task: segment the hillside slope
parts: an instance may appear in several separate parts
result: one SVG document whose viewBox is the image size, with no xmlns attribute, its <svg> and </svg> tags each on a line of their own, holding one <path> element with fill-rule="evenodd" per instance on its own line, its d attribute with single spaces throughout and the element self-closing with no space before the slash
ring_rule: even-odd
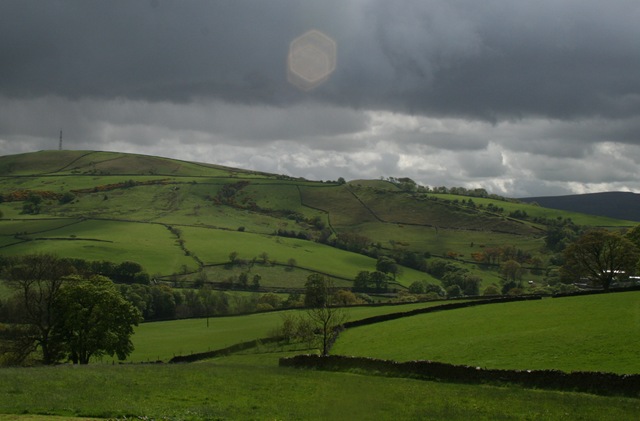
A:
<svg viewBox="0 0 640 421">
<path fill-rule="evenodd" d="M 261 277 L 263 286 L 271 288 L 301 288 L 309 273 L 320 272 L 333 277 L 337 285 L 349 286 L 359 271 L 376 271 L 376 256 L 383 254 L 392 256 L 405 265 L 395 277 L 395 288 L 406 287 L 419 280 L 439 283 L 423 270 L 425 256 L 443 257 L 480 277 L 485 284 L 499 282 L 497 263 L 477 265 L 486 249 L 518 250 L 525 268 L 536 256 L 538 264 L 545 264 L 547 257 L 544 253 L 545 220 L 568 217 L 565 213 L 527 204 L 488 198 L 470 198 L 403 190 L 388 181 L 322 182 L 213 165 L 125 153 L 86 151 L 42 151 L 32 153 L 0 157 L 0 189 L 2 218 L 0 222 L 0 254 L 11 255 L 38 252 L 54 252 L 62 256 L 118 262 L 129 260 L 138 262 L 154 277 L 189 282 L 206 280 L 223 286 L 236 281 L 243 273 Z M 569 214 L 586 225 L 629 226 L 631 222 Z M 229 264 L 232 253 L 236 255 L 238 264 Z"/>
<path fill-rule="evenodd" d="M 519 200 L 529 203 L 535 202 L 544 207 L 561 210 L 571 211 L 620 219 L 635 221 L 640 221 L 640 194 L 628 192 L 603 192 L 589 194 L 558 196 L 537 197 L 523 198 Z"/>
</svg>

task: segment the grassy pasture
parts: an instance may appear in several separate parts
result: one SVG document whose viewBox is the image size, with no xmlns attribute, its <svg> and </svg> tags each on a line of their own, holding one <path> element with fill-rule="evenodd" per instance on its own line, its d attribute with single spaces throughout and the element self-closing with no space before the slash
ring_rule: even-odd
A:
<svg viewBox="0 0 640 421">
<path fill-rule="evenodd" d="M 366 222 L 376 222 L 377 220 L 375 216 L 359 202 L 357 198 L 344 186 L 320 187 L 300 187 L 302 204 L 306 206 L 324 211 L 329 214 L 329 220 L 332 226 L 348 228 Z"/>
<path fill-rule="evenodd" d="M 54 219 L 26 220 L 0 220 L 0 236 L 12 236 L 16 234 L 25 234 L 29 235 L 37 233 L 41 233 L 56 230 L 66 226 L 75 224 L 80 222 L 80 219 L 73 219 L 58 218 Z"/>
<path fill-rule="evenodd" d="M 33 153 L 27 153 L 0 157 L 0 174 L 7 175 L 16 175 L 45 174 L 57 171 L 88 152 L 84 151 L 41 151 Z"/>
<path fill-rule="evenodd" d="M 57 229 L 35 234 L 31 237 L 43 239 L 25 242 L 3 248 L 2 253 L 8 255 L 17 255 L 53 251 L 61 257 L 72 257 L 90 260 L 103 260 L 108 259 L 117 263 L 128 260 L 138 262 L 151 274 L 159 273 L 164 274 L 170 274 L 183 265 L 196 269 L 196 263 L 193 259 L 186 256 L 176 244 L 176 239 L 163 225 L 96 220 L 88 220 L 76 224 L 63 226 Z"/>
<path fill-rule="evenodd" d="M 224 348 L 237 343 L 268 337 L 282 324 L 282 317 L 283 313 L 296 314 L 304 314 L 305 310 L 287 310 L 237 316 L 215 317 L 209 318 L 209 328 L 206 324 L 206 319 L 192 319 L 144 323 L 138 326 L 132 339 L 135 346 L 135 350 L 128 360 L 134 362 L 154 361 L 158 359 L 165 361 L 176 355 L 182 355 Z M 418 308 L 424 308 L 442 304 L 442 302 L 430 302 L 376 307 L 355 307 L 345 308 L 349 320 L 357 320 L 378 315 L 412 310 Z"/>
<path fill-rule="evenodd" d="M 365 356 L 402 361 L 420 359 L 493 368 L 537 369 L 557 369 L 567 371 L 600 371 L 620 373 L 640 373 L 638 354 L 640 347 L 640 292 L 630 292 L 525 302 L 498 304 L 421 315 L 348 330 L 342 333 L 331 353 L 335 354 Z"/>
<path fill-rule="evenodd" d="M 290 238 L 276 237 L 245 232 L 217 230 L 206 230 L 190 227 L 181 227 L 187 248 L 198 256 L 206 264 L 218 264 L 228 262 L 230 253 L 234 251 L 238 252 L 238 258 L 250 260 L 264 252 L 268 254 L 270 259 L 285 265 L 290 258 L 295 259 L 299 267 L 329 274 L 333 276 L 346 278 L 350 280 L 354 279 L 359 271 L 375 271 L 376 260 L 360 254 L 348 252 L 318 243 Z M 428 275 L 405 267 L 396 280 L 401 284 L 407 286 L 416 280 L 426 279 Z"/>
<path fill-rule="evenodd" d="M 594 396 L 582 394 L 483 386 L 474 386 L 294 369 L 276 367 L 273 355 L 263 356 L 238 356 L 194 364 L 162 365 L 129 365 L 121 366 L 99 365 L 80 367 L 66 366 L 0 370 L 0 414 L 39 414 L 101 418 L 143 417 L 151 419 L 178 419 L 183 420 L 221 419 L 387 420 L 445 419 L 451 420 L 543 419 L 566 420 L 610 420 L 633 419 L 640 410 L 640 400 Z"/>
<path fill-rule="evenodd" d="M 172 180 L 167 177 L 160 176 L 118 175 L 35 175 L 33 176 L 11 177 L 4 177 L 0 179 L 0 190 L 7 190 L 26 189 L 31 190 L 50 191 L 58 193 L 62 193 L 73 190 L 79 190 L 90 189 L 96 187 L 126 182 L 130 180 L 134 180 L 138 182 L 144 182 L 166 180 Z"/>
<path fill-rule="evenodd" d="M 359 231 L 364 235 L 380 241 L 384 247 L 392 248 L 392 241 L 409 250 L 426 250 L 433 254 L 444 256 L 451 251 L 461 254 L 465 260 L 472 260 L 470 254 L 474 252 L 482 251 L 483 247 L 502 247 L 506 245 L 511 245 L 529 252 L 538 253 L 544 242 L 542 238 L 531 236 L 516 236 L 504 233 L 495 232 L 475 231 L 435 228 L 431 227 L 396 224 L 368 223 L 359 226 Z"/>
</svg>

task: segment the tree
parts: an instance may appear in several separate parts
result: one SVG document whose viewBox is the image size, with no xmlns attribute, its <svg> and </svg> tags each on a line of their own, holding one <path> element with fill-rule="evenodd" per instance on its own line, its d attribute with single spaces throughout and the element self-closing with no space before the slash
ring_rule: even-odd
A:
<svg viewBox="0 0 640 421">
<path fill-rule="evenodd" d="M 640 252 L 638 248 L 633 242 L 617 233 L 603 230 L 594 230 L 585 234 L 566 248 L 563 254 L 565 261 L 562 270 L 564 279 L 576 280 L 587 278 L 601 285 L 604 290 L 609 290 L 610 286 L 614 279 L 624 279 L 635 272 L 636 266 Z"/>
<path fill-rule="evenodd" d="M 504 262 L 500 266 L 500 272 L 506 281 L 517 281 L 521 280 L 523 273 L 524 269 L 523 269 L 521 264 L 514 260 L 509 260 Z"/>
<path fill-rule="evenodd" d="M 394 259 L 387 256 L 380 256 L 377 261 L 376 266 L 376 270 L 383 273 L 388 274 L 393 274 L 394 281 L 399 270 L 397 263 Z"/>
<path fill-rule="evenodd" d="M 287 266 L 286 270 L 289 271 L 293 271 L 295 267 L 297 264 L 297 262 L 295 258 L 289 258 L 287 262 Z"/>
<path fill-rule="evenodd" d="M 54 334 L 62 340 L 68 350 L 70 358 L 74 364 L 88 364 L 91 357 L 99 357 L 103 355 L 117 355 L 119 360 L 123 360 L 132 352 L 134 348 L 130 338 L 133 333 L 133 326 L 137 326 L 141 318 L 140 312 L 120 294 L 113 282 L 107 278 L 100 276 L 95 276 L 89 279 L 74 277 L 68 278 L 61 289 L 61 293 L 55 303 L 55 309 L 60 316 L 54 328 Z"/>
<path fill-rule="evenodd" d="M 325 306 L 308 309 L 308 315 L 315 327 L 317 332 L 319 331 L 321 346 L 321 352 L 323 356 L 327 356 L 329 353 L 329 349 L 331 344 L 337 335 L 337 330 L 346 320 L 346 313 L 341 308 Z"/>
<path fill-rule="evenodd" d="M 25 201 L 23 205 L 22 214 L 39 214 L 41 209 L 41 205 L 42 199 L 41 197 L 35 194 L 30 194 Z"/>
<path fill-rule="evenodd" d="M 385 273 L 378 271 L 370 273 L 369 277 L 371 283 L 373 283 L 376 292 L 386 292 L 388 289 L 388 277 Z"/>
<path fill-rule="evenodd" d="M 261 275 L 257 274 L 256 273 L 253 277 L 252 284 L 252 286 L 251 286 L 253 290 L 259 290 L 260 288 L 260 280 L 262 279 Z"/>
<path fill-rule="evenodd" d="M 414 281 L 409 287 L 408 289 L 410 293 L 415 294 L 424 294 L 425 290 L 424 283 L 423 281 Z"/>
<path fill-rule="evenodd" d="M 62 356 L 63 346 L 54 336 L 52 331 L 58 321 L 59 315 L 55 310 L 55 302 L 58 300 L 65 277 L 74 273 L 74 269 L 68 262 L 50 254 L 35 254 L 23 256 L 9 263 L 5 275 L 9 284 L 16 292 L 15 299 L 22 310 L 18 323 L 25 326 L 21 342 L 29 342 L 42 351 L 42 359 L 44 364 L 52 364 L 58 361 Z"/>
<path fill-rule="evenodd" d="M 66 204 L 73 202 L 75 200 L 75 196 L 74 194 L 70 192 L 65 192 L 59 199 L 59 203 L 63 205 Z"/>
<path fill-rule="evenodd" d="M 321 351 L 323 356 L 328 355 L 330 345 L 337 335 L 337 330 L 346 320 L 346 315 L 342 309 L 337 307 L 333 307 L 334 301 L 334 297 L 331 293 L 333 286 L 331 280 L 323 275 L 317 274 L 313 274 L 308 276 L 307 287 L 307 294 L 305 297 L 305 303 L 309 308 L 307 311 L 308 318 L 312 323 L 319 335 L 321 344 Z"/>
<path fill-rule="evenodd" d="M 308 276 L 305 285 L 305 298 L 304 302 L 306 307 L 316 308 L 321 307 L 326 305 L 330 295 L 329 286 L 330 286 L 330 282 L 324 275 L 315 273 Z"/>
<path fill-rule="evenodd" d="M 198 292 L 198 297 L 204 311 L 206 319 L 206 323 L 207 329 L 209 326 L 209 318 L 213 313 L 215 309 L 216 305 L 216 300 L 213 293 L 212 289 L 208 286 L 201 288 Z"/>
<path fill-rule="evenodd" d="M 368 291 L 369 289 L 370 277 L 370 272 L 366 271 L 360 271 L 354 280 L 353 289 L 356 291 Z"/>
</svg>

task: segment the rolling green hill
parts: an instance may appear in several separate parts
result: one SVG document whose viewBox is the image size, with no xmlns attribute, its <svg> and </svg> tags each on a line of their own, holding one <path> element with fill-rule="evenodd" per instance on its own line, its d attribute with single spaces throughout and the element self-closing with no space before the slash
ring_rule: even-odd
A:
<svg viewBox="0 0 640 421">
<path fill-rule="evenodd" d="M 568 217 L 584 225 L 629 227 L 633 222 L 546 209 L 528 204 L 473 197 L 473 207 L 461 196 L 404 191 L 394 183 L 381 180 L 358 180 L 348 183 L 310 181 L 291 177 L 157 157 L 111 152 L 79 151 L 43 151 L 0 157 L 0 211 L 0 255 L 15 255 L 37 252 L 54 252 L 64 257 L 120 262 L 130 260 L 140 263 L 146 271 L 158 277 L 181 276 L 181 280 L 192 280 L 199 273 L 206 273 L 210 281 L 221 281 L 225 274 L 218 269 L 227 262 L 232 251 L 248 262 L 266 252 L 271 263 L 260 268 L 261 274 L 274 288 L 285 264 L 297 269 L 283 277 L 282 287 L 301 287 L 309 271 L 326 273 L 347 287 L 359 271 L 374 271 L 376 259 L 356 252 L 364 249 L 368 255 L 413 253 L 449 258 L 482 278 L 486 284 L 498 281 L 496 267 L 479 266 L 472 256 L 488 249 L 508 246 L 524 251 L 544 264 L 549 259 L 544 250 L 545 220 Z M 405 266 L 397 276 L 397 289 L 419 280 L 439 282 L 426 273 Z M 35 196 L 39 199 L 37 212 L 24 212 L 26 203 Z M 540 275 L 529 274 L 528 279 L 539 280 Z M 512 217 L 517 210 L 527 218 Z"/>
</svg>

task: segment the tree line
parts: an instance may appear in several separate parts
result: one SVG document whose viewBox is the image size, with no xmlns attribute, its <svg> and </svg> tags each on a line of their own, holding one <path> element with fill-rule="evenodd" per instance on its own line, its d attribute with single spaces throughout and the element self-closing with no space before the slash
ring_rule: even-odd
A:
<svg viewBox="0 0 640 421">
<path fill-rule="evenodd" d="M 92 357 L 115 356 L 122 361 L 133 351 L 133 345 L 130 338 L 134 328 L 142 319 L 139 310 L 124 298 L 110 279 L 100 275 L 82 276 L 69 261 L 50 254 L 38 254 L 6 259 L 3 263 L 2 274 L 8 285 L 14 292 L 11 298 L 2 304 L 0 326 L 0 348 L 2 352 L 1 362 L 5 364 L 24 364 L 35 358 L 45 364 L 52 364 L 68 361 L 78 364 L 87 364 Z"/>
</svg>

